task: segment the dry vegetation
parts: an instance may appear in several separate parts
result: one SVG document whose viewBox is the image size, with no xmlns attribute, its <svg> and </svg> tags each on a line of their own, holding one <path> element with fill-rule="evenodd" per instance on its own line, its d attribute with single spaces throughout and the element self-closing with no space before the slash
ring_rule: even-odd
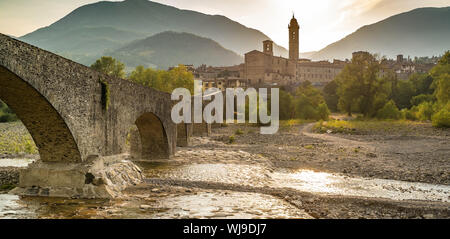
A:
<svg viewBox="0 0 450 239">
<path fill-rule="evenodd" d="M 19 121 L 18 122 L 0 123 L 0 154 L 19 154 L 23 153 L 30 154 L 38 154 L 37 148 L 31 136 L 28 132 L 24 125 Z"/>
</svg>

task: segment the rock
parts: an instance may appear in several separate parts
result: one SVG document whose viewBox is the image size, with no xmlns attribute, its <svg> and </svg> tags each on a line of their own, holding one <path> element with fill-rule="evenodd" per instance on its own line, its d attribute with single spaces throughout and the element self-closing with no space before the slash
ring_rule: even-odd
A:
<svg viewBox="0 0 450 239">
<path fill-rule="evenodd" d="M 154 188 L 150 191 L 153 192 L 158 192 L 160 190 L 158 188 Z"/>
<path fill-rule="evenodd" d="M 140 207 L 138 208 L 146 210 L 152 207 L 149 205 L 140 205 Z"/>
<path fill-rule="evenodd" d="M 432 214 L 424 214 L 422 217 L 425 219 L 433 219 L 436 217 Z"/>
<path fill-rule="evenodd" d="M 378 156 L 374 153 L 367 153 L 366 156 L 368 157 L 375 158 Z"/>
<path fill-rule="evenodd" d="M 231 216 L 233 216 L 233 214 L 225 213 L 217 213 L 213 215 L 212 216 L 212 217 L 217 218 L 223 218 Z"/>
<path fill-rule="evenodd" d="M 313 198 L 307 198 L 309 199 L 305 199 L 304 201 L 310 203 L 314 203 L 315 201 L 315 199 Z"/>
</svg>

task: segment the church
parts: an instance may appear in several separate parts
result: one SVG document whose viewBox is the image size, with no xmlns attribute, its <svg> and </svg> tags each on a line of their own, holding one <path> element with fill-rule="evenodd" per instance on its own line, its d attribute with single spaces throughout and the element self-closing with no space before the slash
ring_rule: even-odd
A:
<svg viewBox="0 0 450 239">
<path fill-rule="evenodd" d="M 248 85 L 258 86 L 269 85 L 290 85 L 298 82 L 297 66 L 299 59 L 299 25 L 295 17 L 293 16 L 288 26 L 289 32 L 289 59 L 279 56 L 274 56 L 273 51 L 273 43 L 270 39 L 263 42 L 263 52 L 254 50 L 245 54 L 244 75 Z"/>
<path fill-rule="evenodd" d="M 297 19 L 293 16 L 288 26 L 289 34 L 289 58 L 274 55 L 274 43 L 270 40 L 265 40 L 262 44 L 262 51 L 255 50 L 245 53 L 245 63 L 239 65 L 227 67 L 206 67 L 206 65 L 199 67 L 195 72 L 195 77 L 202 80 L 204 90 L 213 87 L 223 90 L 230 87 L 262 87 L 293 86 L 288 89 L 293 89 L 302 82 L 309 81 L 315 86 L 320 88 L 324 86 L 335 78 L 342 70 L 347 62 L 334 59 L 332 63 L 328 61 L 312 61 L 309 59 L 299 59 L 299 25 Z"/>
</svg>

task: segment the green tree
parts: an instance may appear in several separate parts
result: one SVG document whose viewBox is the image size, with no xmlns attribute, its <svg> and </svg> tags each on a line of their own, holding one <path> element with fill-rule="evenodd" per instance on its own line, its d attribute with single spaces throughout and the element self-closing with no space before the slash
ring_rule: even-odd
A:
<svg viewBox="0 0 450 239">
<path fill-rule="evenodd" d="M 337 93 L 339 97 L 338 108 L 351 115 L 352 111 L 357 110 L 362 113 L 366 117 L 370 117 L 374 116 L 379 108 L 383 107 L 388 97 L 390 90 L 388 83 L 389 79 L 392 75 L 390 74 L 385 77 L 380 77 L 379 73 L 381 68 L 381 61 L 377 60 L 376 56 L 368 53 L 354 55 L 350 64 L 347 64 L 341 72 L 336 78 L 338 86 Z"/>
<path fill-rule="evenodd" d="M 390 100 L 390 101 L 386 103 L 384 107 L 378 110 L 376 117 L 380 119 L 400 119 L 402 115 L 401 113 L 395 104 L 396 103 L 392 100 Z"/>
<path fill-rule="evenodd" d="M 279 95 L 279 118 L 282 120 L 286 120 L 291 119 L 293 118 L 295 113 L 294 108 L 293 96 L 287 92 L 281 89 L 280 88 Z"/>
<path fill-rule="evenodd" d="M 434 114 L 433 113 L 432 120 L 432 125 L 435 127 L 443 127 L 450 128 L 450 103 L 446 103 L 448 104 L 446 106 L 442 108 Z"/>
<path fill-rule="evenodd" d="M 299 86 L 296 90 L 294 98 L 295 110 L 295 118 L 306 119 L 312 119 L 317 120 L 321 119 L 325 120 L 328 119 L 329 111 L 324 99 L 319 90 L 313 87 L 310 82 L 306 81 Z"/>
<path fill-rule="evenodd" d="M 121 78 L 125 78 L 125 73 L 124 71 L 125 65 L 119 61 L 111 57 L 107 56 L 104 56 L 99 59 L 93 64 L 92 63 L 91 68 L 111 76 Z"/>
<path fill-rule="evenodd" d="M 421 95 L 417 95 L 411 98 L 411 102 L 410 100 L 412 106 L 417 106 L 422 103 L 425 102 L 433 102 L 435 101 L 435 97 L 433 95 L 429 94 L 419 94 Z"/>
<path fill-rule="evenodd" d="M 416 90 L 413 83 L 412 82 L 408 80 L 409 81 L 397 81 L 392 90 L 392 95 L 391 97 L 394 101 L 397 106 L 401 109 L 406 108 L 410 108 L 411 106 L 411 101 L 413 97 L 416 93 Z"/>
<path fill-rule="evenodd" d="M 177 88 L 184 88 L 188 89 L 193 93 L 194 82 L 194 78 L 192 73 L 188 71 L 186 67 L 182 65 L 177 66 L 168 71 L 161 70 L 157 70 L 150 68 L 145 68 L 141 66 L 136 67 L 134 71 L 130 75 L 128 79 L 139 84 L 157 89 L 158 90 L 170 93 Z"/>
<path fill-rule="evenodd" d="M 339 98 L 337 94 L 338 85 L 336 81 L 334 80 L 326 84 L 326 85 L 323 90 L 324 96 L 324 98 L 328 107 L 331 111 L 336 112 L 338 111 L 338 104 Z"/>
<path fill-rule="evenodd" d="M 430 70 L 430 74 L 434 79 L 432 86 L 435 89 L 434 94 L 437 100 L 438 105 L 442 108 L 449 102 L 450 96 L 450 51 L 447 51 L 444 55 L 439 61 L 437 65 Z"/>
<path fill-rule="evenodd" d="M 409 77 L 409 81 L 414 85 L 415 93 L 415 95 L 426 94 L 432 94 L 433 90 L 431 86 L 433 82 L 433 78 L 430 74 L 426 73 L 414 73 Z"/>
<path fill-rule="evenodd" d="M 8 122 L 17 121 L 18 119 L 14 112 L 3 102 L 0 99 L 0 122 Z"/>
<path fill-rule="evenodd" d="M 447 51 L 439 61 L 437 65 L 430 70 L 430 74 L 434 79 L 432 86 L 435 89 L 433 93 L 437 101 L 434 108 L 435 113 L 433 114 L 431 118 L 433 126 L 438 127 L 450 127 L 450 64 L 450 51 Z"/>
</svg>

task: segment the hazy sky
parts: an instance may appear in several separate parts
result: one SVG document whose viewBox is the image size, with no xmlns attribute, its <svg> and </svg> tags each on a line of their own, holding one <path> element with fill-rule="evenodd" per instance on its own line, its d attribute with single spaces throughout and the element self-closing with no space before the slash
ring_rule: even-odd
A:
<svg viewBox="0 0 450 239">
<path fill-rule="evenodd" d="M 450 6 L 450 0 L 156 0 L 154 1 L 180 8 L 198 11 L 209 14 L 217 14 L 224 15 L 249 27 L 257 29 L 265 33 L 277 43 L 286 47 L 288 43 L 287 26 L 294 11 L 300 25 L 300 51 L 303 52 L 321 49 L 327 45 L 344 37 L 364 25 L 373 23 L 395 14 L 421 7 L 437 7 Z M 96 2 L 99 0 L 0 0 L 0 33 L 20 36 L 42 27 L 49 25 L 63 17 L 78 7 L 90 3 Z"/>
</svg>

